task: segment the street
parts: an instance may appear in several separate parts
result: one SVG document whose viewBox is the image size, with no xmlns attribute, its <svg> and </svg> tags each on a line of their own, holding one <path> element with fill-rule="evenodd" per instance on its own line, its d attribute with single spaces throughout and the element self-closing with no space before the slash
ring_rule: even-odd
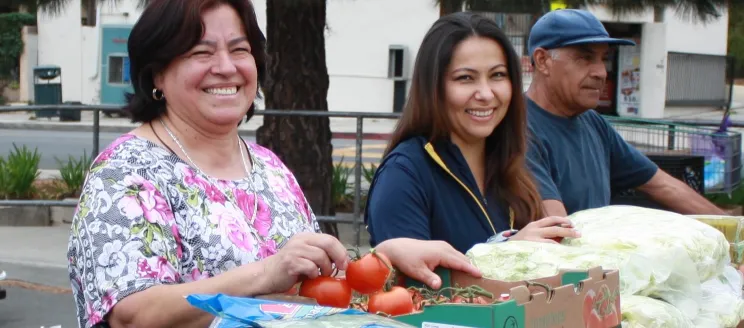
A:
<svg viewBox="0 0 744 328">
<path fill-rule="evenodd" d="M 60 167 L 55 158 L 66 162 L 70 155 L 77 159 L 83 156 L 84 150 L 89 156 L 92 150 L 93 136 L 92 132 L 33 130 L 0 129 L 0 156 L 5 157 L 13 148 L 14 143 L 19 147 L 26 145 L 31 151 L 36 147 L 41 155 L 40 170 L 55 170 Z M 355 151 L 355 139 L 333 139 L 334 153 L 334 164 L 343 159 L 344 166 L 353 166 Z M 382 155 L 386 142 L 377 140 L 365 140 L 363 144 L 363 163 L 377 163 Z M 100 149 L 103 149 L 122 133 L 100 133 Z M 254 137 L 246 137 L 247 140 L 254 141 Z"/>
<path fill-rule="evenodd" d="M 39 267 L 11 264 L 0 262 L 0 270 L 5 271 L 8 275 L 5 282 L 0 284 L 7 292 L 7 298 L 0 300 L 0 328 L 37 328 L 41 327 L 48 328 L 55 327 L 60 328 L 77 327 L 76 318 L 76 313 L 66 269 L 61 268 Z M 12 284 L 17 286 L 7 286 Z"/>
</svg>

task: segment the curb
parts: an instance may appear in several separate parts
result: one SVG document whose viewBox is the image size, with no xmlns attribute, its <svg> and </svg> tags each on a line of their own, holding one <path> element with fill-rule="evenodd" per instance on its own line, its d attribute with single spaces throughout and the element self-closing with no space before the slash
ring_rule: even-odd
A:
<svg viewBox="0 0 744 328">
<path fill-rule="evenodd" d="M 11 130 L 33 130 L 52 131 L 75 132 L 93 132 L 93 127 L 91 124 L 50 122 L 46 123 L 34 122 L 0 122 L 0 129 Z M 122 126 L 100 125 L 99 130 L 102 133 L 127 133 L 136 127 L 134 126 Z M 390 139 L 391 133 L 362 133 L 362 140 L 377 140 L 386 141 Z M 331 134 L 333 139 L 356 139 L 356 132 L 335 132 Z M 239 129 L 239 135 L 254 137 L 256 133 L 255 129 Z"/>
<path fill-rule="evenodd" d="M 24 266 L 28 267 L 58 269 L 68 269 L 67 264 L 64 264 L 34 260 L 30 261 L 28 260 L 12 259 L 0 257 L 0 265 L 5 264 Z"/>
</svg>

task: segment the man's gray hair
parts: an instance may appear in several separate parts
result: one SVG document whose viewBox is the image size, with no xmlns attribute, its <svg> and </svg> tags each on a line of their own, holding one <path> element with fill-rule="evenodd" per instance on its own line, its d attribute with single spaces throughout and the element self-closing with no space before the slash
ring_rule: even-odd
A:
<svg viewBox="0 0 744 328">
<path fill-rule="evenodd" d="M 551 58 L 554 59 L 558 59 L 560 54 L 559 49 L 551 49 L 547 51 Z"/>
</svg>

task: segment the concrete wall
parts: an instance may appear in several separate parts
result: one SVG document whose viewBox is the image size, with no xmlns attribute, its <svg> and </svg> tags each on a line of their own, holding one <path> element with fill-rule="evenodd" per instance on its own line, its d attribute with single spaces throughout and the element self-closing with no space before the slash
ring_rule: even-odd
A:
<svg viewBox="0 0 744 328">
<path fill-rule="evenodd" d="M 640 68 L 640 111 L 638 116 L 644 118 L 659 119 L 664 117 L 665 104 L 666 100 L 667 74 L 667 46 L 669 29 L 669 25 L 661 23 L 644 23 L 642 29 L 641 59 Z"/>
<path fill-rule="evenodd" d="M 350 111 L 392 112 L 393 100 L 393 81 L 388 78 L 388 50 L 391 45 L 402 46 L 406 51 L 405 75 L 410 76 L 418 47 L 426 31 L 438 17 L 439 11 L 434 0 L 328 0 L 327 12 L 326 53 L 330 84 L 328 102 L 331 110 Z M 99 7 L 96 27 L 81 27 L 80 0 L 70 0 L 66 10 L 53 18 L 43 14 L 39 14 L 38 65 L 58 65 L 62 67 L 63 100 L 97 104 L 100 100 L 100 25 L 133 25 L 141 13 L 136 7 L 136 0 L 122 0 L 115 4 L 109 2 Z M 722 54 L 726 53 L 726 30 L 728 16 L 703 28 L 699 25 L 692 25 L 680 19 L 672 13 L 667 13 L 666 45 L 669 51 L 677 51 Z M 603 8 L 590 8 L 598 17 L 606 21 L 641 22 L 653 22 L 653 15 L 650 10 L 643 14 L 617 18 L 610 16 Z M 266 11 L 266 0 L 255 0 L 254 4 L 260 25 L 265 33 Z"/>
<path fill-rule="evenodd" d="M 673 52 L 684 52 L 706 54 L 723 55 L 727 55 L 728 12 L 724 10 L 721 17 L 717 20 L 706 24 L 694 21 L 680 15 L 675 9 L 670 8 L 665 11 L 664 23 L 667 23 L 667 31 L 666 42 L 668 51 Z M 643 13 L 617 16 L 613 16 L 605 7 L 592 6 L 587 8 L 602 21 L 611 22 L 640 23 L 654 23 L 653 9 L 648 9 Z"/>
<path fill-rule="evenodd" d="M 62 95 L 63 101 L 83 101 L 83 90 L 89 87 L 83 74 L 84 70 L 83 52 L 91 49 L 84 49 L 81 22 L 80 0 L 70 0 L 65 10 L 58 15 L 53 16 L 40 12 L 37 17 L 39 45 L 38 47 L 39 65 L 55 65 L 61 68 Z"/>
</svg>

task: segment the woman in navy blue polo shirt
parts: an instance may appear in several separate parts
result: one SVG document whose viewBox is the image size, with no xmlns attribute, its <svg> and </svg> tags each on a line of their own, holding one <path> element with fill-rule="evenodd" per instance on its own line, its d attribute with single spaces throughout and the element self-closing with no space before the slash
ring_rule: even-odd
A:
<svg viewBox="0 0 744 328">
<path fill-rule="evenodd" d="M 474 245 L 494 238 L 502 240 L 515 239 L 555 242 L 552 238 L 579 236 L 566 218 L 552 217 L 543 219 L 541 199 L 525 163 L 526 141 L 526 118 L 519 59 L 508 39 L 493 21 L 473 13 L 461 12 L 441 17 L 431 28 L 425 37 L 417 55 L 408 101 L 370 188 L 365 217 L 373 246 L 385 240 L 401 237 L 446 241 L 463 253 Z"/>
</svg>

